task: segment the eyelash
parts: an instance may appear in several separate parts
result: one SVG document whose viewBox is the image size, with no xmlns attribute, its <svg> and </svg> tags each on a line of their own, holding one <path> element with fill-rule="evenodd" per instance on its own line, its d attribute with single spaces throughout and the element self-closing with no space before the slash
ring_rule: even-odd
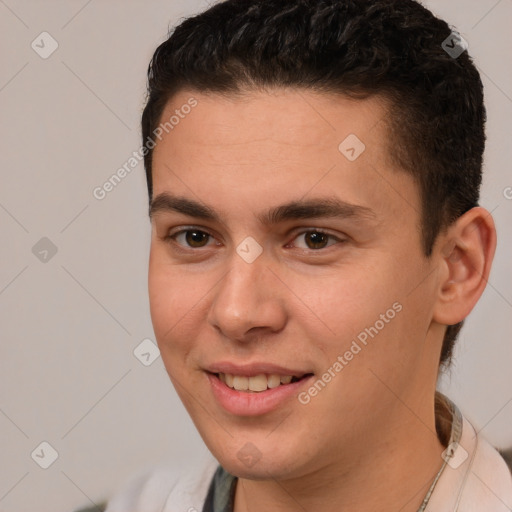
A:
<svg viewBox="0 0 512 512">
<path fill-rule="evenodd" d="M 176 237 L 182 234 L 193 231 L 207 235 L 212 238 L 215 238 L 207 231 L 193 226 L 189 226 L 185 229 L 182 229 L 164 237 L 164 240 L 171 242 L 178 246 L 181 251 L 188 252 L 193 252 L 208 247 L 206 246 L 195 248 L 188 246 L 184 246 L 176 242 Z M 341 244 L 347 240 L 341 239 L 319 228 L 312 228 L 307 230 L 299 232 L 294 236 L 293 240 L 297 239 L 300 235 L 305 235 L 309 233 L 316 233 L 325 235 L 330 239 L 332 239 Z M 337 244 L 332 244 L 319 249 L 304 249 L 300 248 L 300 250 L 306 251 L 317 252 L 328 249 L 331 245 L 335 245 Z"/>
</svg>

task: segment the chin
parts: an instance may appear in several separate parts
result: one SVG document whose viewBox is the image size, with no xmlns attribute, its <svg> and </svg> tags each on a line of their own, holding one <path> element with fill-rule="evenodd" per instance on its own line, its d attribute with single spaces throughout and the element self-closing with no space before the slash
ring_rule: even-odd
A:
<svg viewBox="0 0 512 512">
<path fill-rule="evenodd" d="M 231 439 L 231 441 L 220 446 L 215 444 L 207 443 L 208 447 L 219 463 L 227 472 L 240 478 L 255 480 L 264 480 L 275 479 L 284 480 L 295 477 L 302 473 L 296 451 L 289 447 L 284 448 L 282 443 L 276 439 L 273 441 L 262 436 L 260 442 L 254 435 L 252 441 L 244 436 L 243 441 L 240 437 Z M 275 449 L 280 445 L 280 449 Z"/>
<path fill-rule="evenodd" d="M 264 460 L 263 458 L 251 466 L 241 461 L 236 456 L 217 459 L 223 468 L 229 473 L 240 478 L 251 480 L 268 480 L 272 479 L 285 480 L 291 477 L 289 464 L 283 463 L 273 460 Z"/>
</svg>

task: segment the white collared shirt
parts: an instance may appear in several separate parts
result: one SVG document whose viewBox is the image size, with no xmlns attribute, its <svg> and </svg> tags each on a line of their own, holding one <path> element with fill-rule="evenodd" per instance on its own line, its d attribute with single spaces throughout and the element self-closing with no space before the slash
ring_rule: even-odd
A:
<svg viewBox="0 0 512 512">
<path fill-rule="evenodd" d="M 512 474 L 504 460 L 494 447 L 489 444 L 475 429 L 467 419 L 463 417 L 462 435 L 459 443 L 450 461 L 446 466 L 430 498 L 425 512 L 512 512 Z"/>
</svg>

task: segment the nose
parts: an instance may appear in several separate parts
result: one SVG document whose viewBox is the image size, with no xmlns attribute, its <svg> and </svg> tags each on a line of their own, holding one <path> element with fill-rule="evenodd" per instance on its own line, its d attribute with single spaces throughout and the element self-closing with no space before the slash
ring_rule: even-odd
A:
<svg viewBox="0 0 512 512">
<path fill-rule="evenodd" d="M 240 342 L 247 342 L 255 340 L 271 333 L 276 333 L 283 329 L 286 323 L 287 317 L 284 301 L 285 296 L 282 283 L 276 278 L 275 273 L 268 268 L 268 264 L 262 256 L 252 263 L 247 263 L 236 252 L 230 260 L 229 269 L 219 284 L 214 290 L 214 294 L 208 315 L 208 322 L 225 337 Z"/>
</svg>

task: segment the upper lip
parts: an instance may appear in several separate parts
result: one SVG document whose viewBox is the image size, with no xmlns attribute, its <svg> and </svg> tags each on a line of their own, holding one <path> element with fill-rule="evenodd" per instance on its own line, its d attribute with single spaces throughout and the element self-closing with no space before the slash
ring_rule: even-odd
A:
<svg viewBox="0 0 512 512">
<path fill-rule="evenodd" d="M 272 374 L 276 374 L 282 376 L 294 376 L 299 378 L 311 372 L 295 368 L 288 368 L 275 364 L 263 362 L 255 362 L 250 364 L 238 365 L 231 362 L 218 362 L 207 367 L 206 370 L 212 373 L 221 373 L 234 375 L 251 377 L 263 374 L 271 375 Z"/>
</svg>

